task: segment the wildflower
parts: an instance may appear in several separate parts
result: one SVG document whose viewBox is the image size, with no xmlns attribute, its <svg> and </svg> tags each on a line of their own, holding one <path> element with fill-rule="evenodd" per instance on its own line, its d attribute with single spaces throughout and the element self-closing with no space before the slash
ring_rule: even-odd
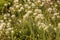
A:
<svg viewBox="0 0 60 40">
<path fill-rule="evenodd" d="M 38 13 L 42 13 L 42 10 L 40 9 L 35 9 L 35 12 Z"/>
<path fill-rule="evenodd" d="M 5 21 L 4 20 L 0 20 L 1 23 Z"/>
<path fill-rule="evenodd" d="M 9 12 L 7 15 L 8 16 L 10 16 Z"/>
<path fill-rule="evenodd" d="M 60 4 L 60 1 L 58 0 L 57 1 L 57 3 Z"/>
<path fill-rule="evenodd" d="M 10 25 L 10 22 L 8 22 L 7 25 Z"/>
<path fill-rule="evenodd" d="M 33 15 L 37 15 L 37 13 L 33 13 Z"/>
<path fill-rule="evenodd" d="M 18 3 L 19 0 L 14 0 L 14 3 Z"/>
<path fill-rule="evenodd" d="M 52 8 L 48 8 L 47 11 L 50 12 L 52 11 Z"/>
<path fill-rule="evenodd" d="M 6 25 L 6 27 L 11 27 L 11 23 L 9 21 Z"/>
<path fill-rule="evenodd" d="M 20 10 L 23 10 L 24 8 L 25 7 L 20 7 Z"/>
<path fill-rule="evenodd" d="M 35 18 L 40 19 L 38 18 L 43 19 L 44 19 L 44 18 L 43 14 L 38 14 Z"/>
<path fill-rule="evenodd" d="M 42 6 L 44 5 L 44 2 L 43 2 L 39 5 Z"/>
<path fill-rule="evenodd" d="M 16 4 L 16 8 L 19 8 L 21 6 L 17 5 Z"/>
<path fill-rule="evenodd" d="M 44 29 L 45 30 L 49 29 L 48 28 L 47 25 Z"/>
<path fill-rule="evenodd" d="M 10 22 L 13 20 L 9 19 L 9 23 Z"/>
<path fill-rule="evenodd" d="M 49 24 L 49 26 L 52 26 L 52 24 Z"/>
<path fill-rule="evenodd" d="M 54 13 L 54 16 L 56 16 L 60 13 Z"/>
<path fill-rule="evenodd" d="M 42 28 L 45 28 L 46 24 L 45 26 L 45 23 L 41 23 Z"/>
<path fill-rule="evenodd" d="M 37 0 L 38 3 L 42 2 L 40 1 L 42 0 Z"/>
<path fill-rule="evenodd" d="M 20 22 L 21 24 L 21 20 L 17 20 Z"/>
<path fill-rule="evenodd" d="M 4 17 L 7 17 L 7 14 L 4 14 Z"/>
<path fill-rule="evenodd" d="M 12 33 L 14 33 L 13 29 L 11 32 Z"/>
<path fill-rule="evenodd" d="M 7 31 L 10 31 L 14 28 L 7 28 Z"/>
<path fill-rule="evenodd" d="M 28 14 L 32 13 L 32 11 L 27 11 L 27 15 Z"/>
<path fill-rule="evenodd" d="M 60 28 L 60 23 L 58 23 L 58 28 Z"/>
<path fill-rule="evenodd" d="M 54 6 L 52 10 L 54 11 L 52 12 L 54 12 L 58 11 L 57 10 Z"/>
<path fill-rule="evenodd" d="M 21 31 L 18 32 L 21 33 Z"/>
<path fill-rule="evenodd" d="M 23 17 L 23 19 L 25 19 L 30 15 L 26 13 Z"/>
<path fill-rule="evenodd" d="M 16 16 L 14 15 L 10 16 L 13 18 Z"/>
<path fill-rule="evenodd" d="M 28 4 L 23 5 L 26 7 L 28 7 Z"/>
<path fill-rule="evenodd" d="M 56 28 L 53 29 L 56 31 Z"/>
<path fill-rule="evenodd" d="M 7 17 L 4 17 L 4 19 L 7 19 Z"/>
<path fill-rule="evenodd" d="M 5 3 L 4 6 L 7 6 L 7 3 Z"/>
<path fill-rule="evenodd" d="M 3 28 L 6 24 L 4 22 L 0 24 L 0 30 L 4 29 Z"/>
<path fill-rule="evenodd" d="M 35 7 L 35 4 L 33 3 L 30 5 L 33 7 Z"/>
<path fill-rule="evenodd" d="M 11 11 L 15 11 L 14 7 L 10 7 L 10 9 Z"/>
<path fill-rule="evenodd" d="M 57 17 L 58 18 L 60 18 L 59 14 Z"/>
<path fill-rule="evenodd" d="M 52 16 L 51 19 L 54 20 L 55 20 L 55 16 Z"/>
</svg>

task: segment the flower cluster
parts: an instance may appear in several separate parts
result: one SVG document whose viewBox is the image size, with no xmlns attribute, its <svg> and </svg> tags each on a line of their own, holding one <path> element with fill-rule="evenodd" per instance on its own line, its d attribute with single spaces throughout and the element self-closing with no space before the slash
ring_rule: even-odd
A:
<svg viewBox="0 0 60 40">
<path fill-rule="evenodd" d="M 2 40 L 8 40 L 6 39 L 12 40 L 16 40 L 14 39 L 21 40 L 19 39 L 24 40 L 50 40 L 48 39 L 52 40 L 56 40 L 54 39 L 58 40 L 59 37 L 58 36 L 60 33 L 60 28 L 59 30 L 60 26 L 60 1 L 58 0 L 13 0 L 10 4 L 10 2 L 4 4 L 4 5 L 1 10 L 1 14 L 0 17 L 1 15 L 0 22 L 0 30 L 1 34 L 0 35 L 1 37 L 5 35 L 9 35 L 6 37 L 5 38 L 5 39 L 0 38 Z M 43 36 L 41 36 L 42 33 Z M 58 33 L 56 32 L 59 31 Z M 57 38 L 56 36 L 57 34 Z"/>
</svg>

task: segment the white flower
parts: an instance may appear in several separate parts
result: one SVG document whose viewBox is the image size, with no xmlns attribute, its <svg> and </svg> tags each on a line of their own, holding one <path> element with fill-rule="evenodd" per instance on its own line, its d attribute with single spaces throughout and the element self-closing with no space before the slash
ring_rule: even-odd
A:
<svg viewBox="0 0 60 40">
<path fill-rule="evenodd" d="M 56 12 L 57 10 L 57 8 L 53 7 L 53 12 Z"/>
<path fill-rule="evenodd" d="M 17 5 L 16 4 L 16 8 L 19 8 L 21 6 Z"/>
<path fill-rule="evenodd" d="M 31 11 L 27 11 L 27 12 L 23 17 L 23 19 L 28 18 L 28 16 L 33 12 Z"/>
<path fill-rule="evenodd" d="M 37 0 L 38 3 L 42 1 L 41 0 Z"/>
<path fill-rule="evenodd" d="M 13 20 L 9 19 L 9 23 L 10 22 Z"/>
<path fill-rule="evenodd" d="M 37 15 L 37 13 L 33 13 L 33 15 Z"/>
<path fill-rule="evenodd" d="M 52 0 L 46 0 L 48 2 Z"/>
<path fill-rule="evenodd" d="M 50 12 L 52 11 L 52 8 L 48 8 L 47 11 Z"/>
<path fill-rule="evenodd" d="M 43 14 L 39 14 L 35 17 L 38 19 L 38 18 L 43 19 L 44 19 L 44 18 Z"/>
<path fill-rule="evenodd" d="M 42 13 L 42 10 L 40 9 L 35 9 L 34 11 L 37 13 Z"/>
<path fill-rule="evenodd" d="M 28 6 L 28 9 L 31 9 L 31 6 Z"/>
<path fill-rule="evenodd" d="M 49 24 L 49 26 L 52 26 L 52 24 Z"/>
<path fill-rule="evenodd" d="M 59 14 L 57 17 L 58 18 L 60 18 Z"/>
<path fill-rule="evenodd" d="M 56 31 L 56 28 L 53 29 Z"/>
<path fill-rule="evenodd" d="M 54 13 L 54 16 L 56 16 L 60 13 Z"/>
<path fill-rule="evenodd" d="M 23 6 L 27 7 L 30 5 L 26 4 Z"/>
<path fill-rule="evenodd" d="M 7 28 L 7 31 L 9 31 L 13 29 L 14 28 Z"/>
<path fill-rule="evenodd" d="M 24 8 L 25 7 L 21 7 L 20 10 L 23 10 Z"/>
<path fill-rule="evenodd" d="M 4 20 L 0 20 L 0 22 L 4 22 Z"/>
<path fill-rule="evenodd" d="M 47 25 L 44 29 L 45 30 L 49 29 L 48 28 Z"/>
<path fill-rule="evenodd" d="M 7 6 L 7 3 L 5 3 L 4 6 Z"/>
<path fill-rule="evenodd" d="M 7 25 L 10 25 L 12 23 L 8 22 Z"/>
<path fill-rule="evenodd" d="M 33 3 L 30 5 L 33 7 L 35 7 L 35 4 Z"/>
<path fill-rule="evenodd" d="M 40 23 L 39 27 L 41 28 L 45 28 L 46 27 L 45 23 Z"/>
<path fill-rule="evenodd" d="M 16 3 L 20 0 L 14 0 L 14 3 Z"/>
<path fill-rule="evenodd" d="M 20 22 L 21 24 L 21 20 L 17 20 Z"/>
<path fill-rule="evenodd" d="M 57 3 L 60 4 L 60 1 L 58 0 L 57 1 Z"/>
<path fill-rule="evenodd" d="M 7 17 L 4 17 L 4 19 L 7 19 Z"/>
<path fill-rule="evenodd" d="M 58 28 L 60 28 L 60 23 L 58 23 Z"/>
<path fill-rule="evenodd" d="M 53 19 L 51 20 L 55 20 L 55 16 L 50 17 Z"/>
<path fill-rule="evenodd" d="M 47 0 L 41 0 L 45 2 Z"/>
<path fill-rule="evenodd" d="M 30 0 L 26 0 L 29 2 L 30 2 Z"/>
<path fill-rule="evenodd" d="M 25 19 L 30 15 L 26 13 L 23 17 L 23 19 Z"/>
<path fill-rule="evenodd" d="M 3 21 L 3 23 L 0 23 L 0 30 L 4 29 L 2 28 L 6 25 Z"/>
<path fill-rule="evenodd" d="M 42 6 L 44 5 L 44 2 L 43 2 L 39 5 Z"/>
<path fill-rule="evenodd" d="M 7 14 L 4 14 L 4 17 L 7 17 Z"/>
<path fill-rule="evenodd" d="M 13 7 L 8 8 L 12 11 L 12 10 L 15 11 L 14 7 Z"/>
<path fill-rule="evenodd" d="M 59 5 L 55 4 L 55 8 L 56 7 Z"/>
<path fill-rule="evenodd" d="M 10 16 L 13 18 L 15 18 L 15 15 Z"/>
<path fill-rule="evenodd" d="M 27 11 L 28 14 L 32 13 L 32 11 Z"/>
<path fill-rule="evenodd" d="M 50 2 L 51 6 L 53 3 L 54 2 Z"/>
<path fill-rule="evenodd" d="M 2 30 L 2 25 L 0 25 L 0 30 Z"/>
<path fill-rule="evenodd" d="M 8 16 L 10 16 L 9 12 L 7 15 Z"/>
<path fill-rule="evenodd" d="M 13 29 L 11 32 L 12 33 L 14 33 Z"/>
</svg>

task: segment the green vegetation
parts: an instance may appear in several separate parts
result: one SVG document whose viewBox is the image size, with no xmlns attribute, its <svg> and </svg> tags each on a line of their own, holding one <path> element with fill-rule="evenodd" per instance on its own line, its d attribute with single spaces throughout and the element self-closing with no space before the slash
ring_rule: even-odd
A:
<svg viewBox="0 0 60 40">
<path fill-rule="evenodd" d="M 53 1 L 49 0 L 0 0 L 0 40 L 60 40 L 60 1 L 56 0 L 51 0 Z"/>
</svg>

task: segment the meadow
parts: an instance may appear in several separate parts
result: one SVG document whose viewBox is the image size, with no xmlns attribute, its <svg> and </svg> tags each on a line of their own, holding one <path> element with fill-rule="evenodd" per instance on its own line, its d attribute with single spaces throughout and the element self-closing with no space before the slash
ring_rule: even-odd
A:
<svg viewBox="0 0 60 40">
<path fill-rule="evenodd" d="M 58 0 L 0 0 L 0 40 L 60 40 L 60 1 Z"/>
</svg>

